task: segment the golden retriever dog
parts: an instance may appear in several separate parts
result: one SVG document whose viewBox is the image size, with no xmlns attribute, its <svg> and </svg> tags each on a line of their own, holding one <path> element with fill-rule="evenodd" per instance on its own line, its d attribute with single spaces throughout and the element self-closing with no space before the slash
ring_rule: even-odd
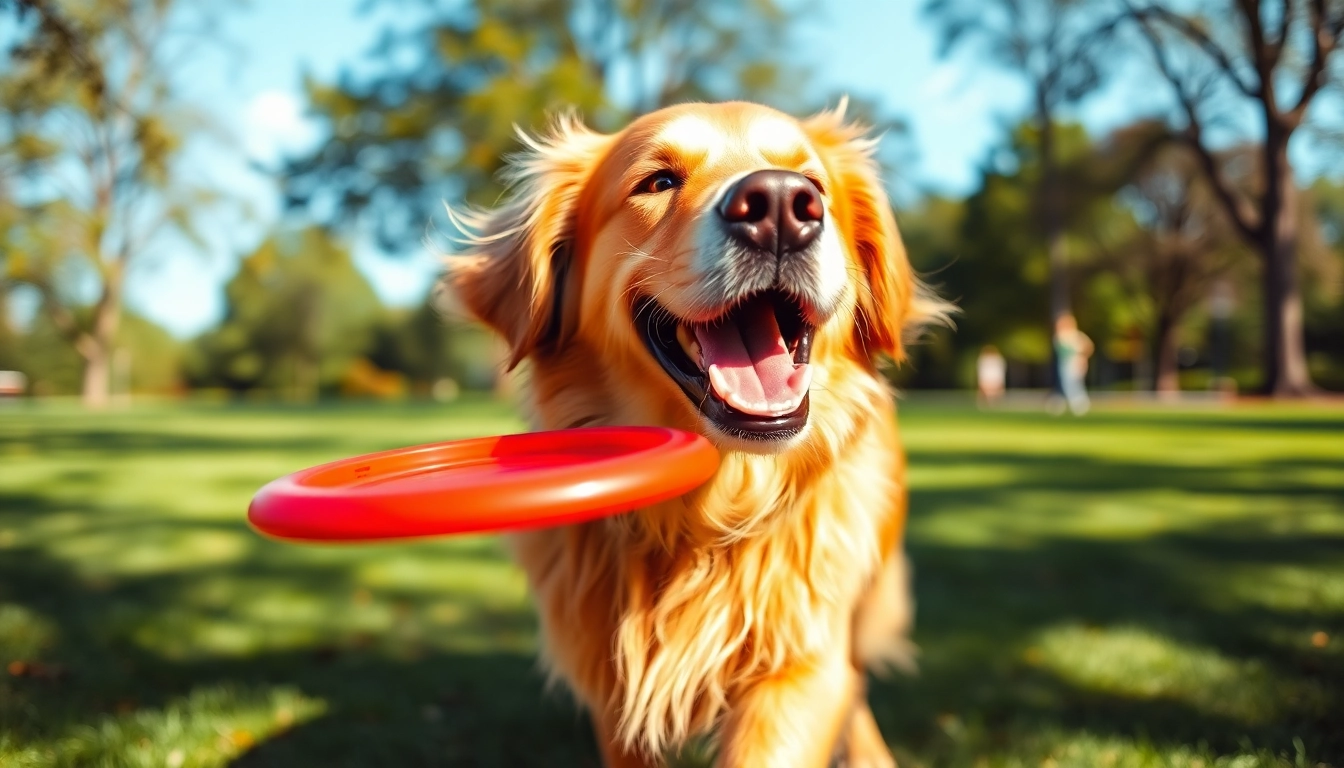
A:
<svg viewBox="0 0 1344 768">
<path fill-rule="evenodd" d="M 905 660 L 911 611 L 901 547 L 907 497 L 892 392 L 876 366 L 879 355 L 900 360 L 905 332 L 942 312 L 912 275 L 865 130 L 845 121 L 843 106 L 800 121 L 759 104 L 682 104 L 649 114 L 615 135 L 600 134 L 567 117 L 511 160 L 512 195 L 496 209 L 460 215 L 466 251 L 450 259 L 445 285 L 460 305 L 504 337 L 514 365 L 525 362 L 534 429 L 559 429 L 598 425 L 660 425 L 698 432 L 718 445 L 722 464 L 710 482 L 685 496 L 598 522 L 513 534 L 510 544 L 536 595 L 546 667 L 589 709 L 607 768 L 661 765 L 662 756 L 698 734 L 713 734 L 722 767 L 894 766 L 866 700 L 865 669 Z"/>
</svg>

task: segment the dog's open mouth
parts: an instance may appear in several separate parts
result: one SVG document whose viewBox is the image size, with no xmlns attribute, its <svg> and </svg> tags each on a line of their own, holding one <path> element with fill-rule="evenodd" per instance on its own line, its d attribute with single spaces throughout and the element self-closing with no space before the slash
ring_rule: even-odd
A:
<svg viewBox="0 0 1344 768">
<path fill-rule="evenodd" d="M 744 439 L 775 440 L 791 438 L 805 427 L 809 412 L 810 354 L 814 327 L 806 321 L 803 308 L 796 299 L 780 291 L 770 290 L 749 295 L 710 323 L 685 323 L 650 298 L 641 299 L 634 307 L 635 324 L 656 360 L 702 413 L 723 431 Z"/>
</svg>

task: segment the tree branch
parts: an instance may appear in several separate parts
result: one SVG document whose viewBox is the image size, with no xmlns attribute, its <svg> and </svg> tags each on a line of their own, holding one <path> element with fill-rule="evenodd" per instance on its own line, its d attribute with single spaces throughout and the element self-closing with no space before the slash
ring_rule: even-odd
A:
<svg viewBox="0 0 1344 768">
<path fill-rule="evenodd" d="M 1344 14 L 1338 19 L 1331 20 L 1327 18 L 1326 0 L 1312 0 L 1310 7 L 1310 28 L 1313 45 L 1312 55 L 1297 103 L 1284 117 L 1291 129 L 1300 125 L 1312 100 L 1328 80 L 1326 70 L 1329 58 L 1339 43 L 1340 29 L 1344 24 Z"/>
<path fill-rule="evenodd" d="M 39 18 L 40 27 L 57 40 L 57 48 L 67 54 L 82 72 L 93 92 L 99 96 L 107 90 L 102 67 L 92 60 L 88 53 L 83 39 L 70 22 L 66 19 L 46 0 L 15 0 L 21 16 L 25 12 L 34 12 Z"/>
<path fill-rule="evenodd" d="M 61 301 L 51 283 L 43 277 L 31 274 L 26 276 L 20 281 L 29 285 L 38 291 L 44 308 L 58 333 L 76 348 L 79 353 L 87 359 L 92 352 L 91 347 L 93 341 L 87 331 L 81 327 L 73 314 Z"/>
<path fill-rule="evenodd" d="M 1237 194 L 1221 173 L 1217 160 L 1203 143 L 1203 130 L 1194 99 L 1188 94 L 1183 82 L 1175 73 L 1156 33 L 1147 19 L 1140 12 L 1135 18 L 1144 36 L 1152 49 L 1160 71 L 1174 89 L 1187 119 L 1188 125 L 1182 137 L 1194 152 L 1212 188 L 1238 230 L 1249 240 L 1259 240 L 1262 222 L 1255 222 L 1255 213 L 1249 204 Z"/>
<path fill-rule="evenodd" d="M 1258 53 L 1262 50 L 1257 44 L 1251 48 L 1257 55 L 1257 71 L 1262 81 L 1258 84 L 1247 83 L 1238 72 L 1236 64 L 1225 50 L 1187 18 L 1159 6 L 1150 6 L 1144 9 L 1132 12 L 1144 16 L 1150 13 L 1195 44 L 1209 56 L 1243 94 L 1254 99 L 1261 98 L 1263 90 L 1267 85 L 1266 72 L 1260 70 Z M 1258 29 L 1258 22 L 1254 27 Z"/>
<path fill-rule="evenodd" d="M 1285 12 L 1282 27 L 1276 41 L 1267 41 L 1260 13 L 1260 0 L 1238 0 L 1237 4 L 1247 24 L 1248 47 L 1255 63 L 1255 68 L 1261 79 L 1262 84 L 1272 86 L 1271 74 L 1278 61 L 1282 51 L 1283 36 L 1286 35 L 1288 18 L 1291 12 L 1291 0 L 1285 1 Z"/>
</svg>

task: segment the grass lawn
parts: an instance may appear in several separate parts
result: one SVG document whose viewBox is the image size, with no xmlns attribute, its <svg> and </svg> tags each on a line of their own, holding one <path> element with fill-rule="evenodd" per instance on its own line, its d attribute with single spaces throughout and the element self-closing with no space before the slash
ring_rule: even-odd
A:
<svg viewBox="0 0 1344 768">
<path fill-rule="evenodd" d="M 134 766 L 596 766 L 586 721 L 560 694 L 546 693 L 534 668 L 535 630 L 523 579 L 492 538 L 465 538 L 389 546 L 301 547 L 264 541 L 243 524 L 247 500 L 262 482 L 305 465 L 375 449 L 520 428 L 507 407 L 479 399 L 448 406 L 314 408 L 154 406 L 94 416 L 65 405 L 0 408 L 0 765 Z M 1344 410 L 1251 406 L 1227 411 L 1103 410 L 1079 421 L 1025 413 L 986 413 L 912 398 L 901 409 L 913 466 L 910 548 L 915 565 L 921 673 L 879 682 L 872 689 L 877 717 L 904 766 L 1229 766 L 1344 766 Z"/>
</svg>

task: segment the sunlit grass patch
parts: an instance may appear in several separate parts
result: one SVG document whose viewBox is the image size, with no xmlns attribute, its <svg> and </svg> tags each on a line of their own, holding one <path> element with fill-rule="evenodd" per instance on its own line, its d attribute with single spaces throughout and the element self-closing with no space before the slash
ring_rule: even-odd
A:
<svg viewBox="0 0 1344 768">
<path fill-rule="evenodd" d="M 1202 713 L 1223 716 L 1248 725 L 1263 724 L 1272 720 L 1288 701 L 1315 698 L 1318 707 L 1325 703 L 1324 692 L 1305 685 L 1288 686 L 1256 659 L 1232 659 L 1210 648 L 1194 645 L 1138 627 L 1088 627 L 1071 624 L 1044 631 L 1024 653 L 1026 663 L 1046 669 L 1073 686 L 1088 691 L 1133 699 L 1160 700 L 1180 704 Z"/>
<path fill-rule="evenodd" d="M 237 765 L 241 768 L 343 765 L 593 766 L 597 758 L 587 722 L 564 695 L 546 693 L 534 659 L 538 641 L 524 581 L 497 537 L 473 537 L 365 546 L 294 546 L 260 538 L 243 521 L 247 502 L 259 485 L 285 472 L 344 456 L 403 445 L 523 429 L 507 405 L 470 398 L 451 406 L 209 407 L 162 405 L 94 415 L 69 406 L 17 408 L 0 416 L 0 765 Z M 1100 410 L 1083 420 L 932 405 L 906 402 L 900 420 L 910 456 L 912 500 L 908 534 L 918 608 L 914 640 L 921 646 L 921 674 L 875 682 L 871 693 L 877 718 L 905 768 L 1177 766 L 1184 768 L 1344 768 L 1344 545 L 1344 411 L 1262 408 L 1228 411 Z M 703 743 L 683 754 L 677 768 L 710 764 Z"/>
<path fill-rule="evenodd" d="M 1344 617 L 1344 552 L 1335 562 L 1291 564 L 1285 563 L 1247 566 L 1223 584 L 1229 600 L 1277 610 L 1294 609 L 1302 611 Z"/>
<path fill-rule="evenodd" d="M 1274 751 L 1243 741 L 1235 755 L 1222 754 L 1203 743 L 1170 746 L 1157 744 L 1146 738 L 1109 737 L 1048 726 L 1022 734 L 1004 745 L 1002 737 L 979 723 L 965 723 L 951 714 L 940 717 L 939 733 L 932 746 L 919 755 L 897 747 L 896 752 L 901 768 L 1319 768 L 1328 764 L 1316 762 L 1299 741 L 1286 751 Z"/>
<path fill-rule="evenodd" d="M 199 689 L 160 708 L 138 709 L 121 714 L 105 716 L 92 723 L 75 726 L 50 749 L 53 765 L 110 765 L 138 768 L 189 768 L 225 765 L 261 741 L 282 735 L 305 722 L 321 715 L 326 709 L 325 702 L 305 696 L 289 688 L 241 690 L 226 685 Z"/>
<path fill-rule="evenodd" d="M 142 526 L 135 537 L 113 525 L 94 530 L 73 528 L 50 542 L 47 550 L 67 561 L 81 564 L 81 571 L 91 574 L 132 576 L 206 569 L 242 559 L 256 542 L 246 530 L 193 529 L 179 527 Z"/>
</svg>

